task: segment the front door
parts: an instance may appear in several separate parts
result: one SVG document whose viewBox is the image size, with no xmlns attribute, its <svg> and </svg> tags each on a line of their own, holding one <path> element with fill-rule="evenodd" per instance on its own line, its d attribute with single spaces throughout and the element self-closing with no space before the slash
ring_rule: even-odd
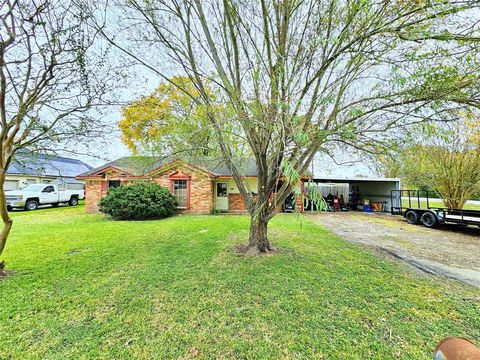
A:
<svg viewBox="0 0 480 360">
<path fill-rule="evenodd" d="M 215 201 L 216 207 L 215 205 L 216 210 L 224 211 L 228 211 L 228 183 L 224 182 L 220 182 L 216 183 L 215 197 L 216 203 Z"/>
</svg>

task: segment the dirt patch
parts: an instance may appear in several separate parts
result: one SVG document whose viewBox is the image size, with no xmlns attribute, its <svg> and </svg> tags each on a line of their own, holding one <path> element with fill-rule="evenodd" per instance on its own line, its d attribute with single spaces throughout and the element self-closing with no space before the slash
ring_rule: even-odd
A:
<svg viewBox="0 0 480 360">
<path fill-rule="evenodd" d="M 233 247 L 235 253 L 241 256 L 251 257 L 252 256 L 270 256 L 275 255 L 281 252 L 278 248 L 275 247 L 271 250 L 267 252 L 259 252 L 252 253 L 250 248 L 249 248 L 247 244 L 238 244 Z"/>
<path fill-rule="evenodd" d="M 1 280 L 9 276 L 11 276 L 15 275 L 16 272 L 12 270 L 6 270 L 5 267 L 6 265 L 4 261 L 3 261 L 1 262 L 0 263 L 0 280 Z"/>
<path fill-rule="evenodd" d="M 78 249 L 73 249 L 67 252 L 68 255 L 74 255 L 78 254 L 82 252 L 82 250 Z"/>
<path fill-rule="evenodd" d="M 312 215 L 316 221 L 334 233 L 349 241 L 369 247 L 390 255 L 428 273 L 436 274 L 455 279 L 480 287 L 480 229 L 473 227 L 462 227 L 451 225 L 445 225 L 437 229 L 430 229 L 417 225 L 410 225 L 401 217 L 382 214 L 368 214 L 352 212 L 350 213 L 324 213 L 316 215 Z"/>
<path fill-rule="evenodd" d="M 244 255 L 248 248 L 249 247 L 245 244 L 241 244 L 234 246 L 234 248 L 233 249 L 236 254 L 240 255 Z"/>
<path fill-rule="evenodd" d="M 229 233 L 227 239 L 235 244 L 231 248 L 234 253 L 240 256 L 269 256 L 277 254 L 282 251 L 273 245 L 273 250 L 269 251 L 265 253 L 260 252 L 256 253 L 249 252 L 248 243 L 248 237 L 249 231 L 241 231 L 234 233 Z M 275 232 L 271 231 L 270 235 Z M 270 242 L 271 240 L 271 236 L 269 236 Z"/>
<path fill-rule="evenodd" d="M 10 270 L 0 270 L 0 281 L 8 277 L 14 276 L 16 273 L 16 271 Z"/>
</svg>

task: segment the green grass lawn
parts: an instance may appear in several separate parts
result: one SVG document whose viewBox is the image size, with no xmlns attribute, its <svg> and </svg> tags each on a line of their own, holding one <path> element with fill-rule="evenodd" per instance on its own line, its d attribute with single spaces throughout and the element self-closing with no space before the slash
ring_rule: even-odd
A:
<svg viewBox="0 0 480 360">
<path fill-rule="evenodd" d="M 305 218 L 294 215 L 276 216 L 271 225 L 271 240 L 283 250 L 277 255 L 252 258 L 242 258 L 232 250 L 235 244 L 245 242 L 248 232 L 248 219 L 244 216 L 180 216 L 160 221 L 132 222 L 115 222 L 101 215 L 88 215 L 81 206 L 74 208 L 61 208 L 14 214 L 14 228 L 4 256 L 8 266 L 15 274 L 0 280 L 0 359 L 44 358 L 48 359 L 81 358 L 336 358 L 348 359 L 429 358 L 435 344 L 445 336 L 458 335 L 480 341 L 480 290 L 442 279 L 433 280 L 398 264 L 375 256 L 335 237 Z"/>
</svg>

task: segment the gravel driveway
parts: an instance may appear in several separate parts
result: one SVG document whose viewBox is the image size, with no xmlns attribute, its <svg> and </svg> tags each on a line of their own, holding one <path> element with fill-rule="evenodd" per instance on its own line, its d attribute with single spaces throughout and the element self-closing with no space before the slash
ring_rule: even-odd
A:
<svg viewBox="0 0 480 360">
<path fill-rule="evenodd" d="M 402 217 L 382 214 L 368 214 L 357 212 L 349 212 L 347 213 L 324 213 L 311 215 L 316 221 L 337 235 L 349 241 L 373 248 L 403 261 L 427 273 L 439 275 L 458 280 L 480 288 L 480 229 L 476 227 L 463 227 L 452 225 L 445 225 L 436 229 L 429 229 L 419 225 L 409 225 Z"/>
</svg>

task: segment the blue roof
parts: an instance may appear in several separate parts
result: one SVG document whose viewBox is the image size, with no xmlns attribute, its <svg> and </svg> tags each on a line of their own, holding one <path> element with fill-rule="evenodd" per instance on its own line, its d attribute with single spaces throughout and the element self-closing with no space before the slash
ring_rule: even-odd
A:
<svg viewBox="0 0 480 360">
<path fill-rule="evenodd" d="M 75 177 L 80 174 L 92 169 L 92 167 L 80 160 L 57 156 L 42 154 L 37 154 L 26 151 L 18 152 L 14 157 L 14 159 L 8 168 L 7 174 L 14 175 L 46 176 L 59 177 Z"/>
</svg>

